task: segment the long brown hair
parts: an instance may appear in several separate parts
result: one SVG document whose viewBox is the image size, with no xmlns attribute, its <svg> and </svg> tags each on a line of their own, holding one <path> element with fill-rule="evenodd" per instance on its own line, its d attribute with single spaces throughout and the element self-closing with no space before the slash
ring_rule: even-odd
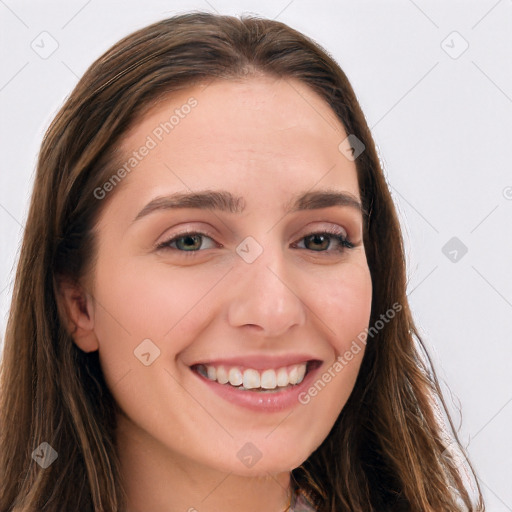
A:
<svg viewBox="0 0 512 512">
<path fill-rule="evenodd" d="M 248 15 L 239 18 L 201 13 L 191 13 L 163 20 L 127 36 L 93 63 L 68 98 L 45 135 L 40 152 L 32 197 L 17 270 L 1 365 L 0 439 L 0 512 L 80 510 L 110 512 L 123 510 L 126 504 L 115 446 L 116 404 L 103 379 L 97 352 L 84 353 L 75 345 L 59 297 L 59 279 L 66 278 L 78 283 L 94 265 L 97 241 L 92 230 L 110 196 L 100 202 L 93 192 L 112 176 L 116 158 L 115 147 L 136 119 L 159 98 L 176 90 L 215 79 L 240 79 L 258 73 L 302 81 L 329 103 L 348 134 L 354 134 L 366 148 L 356 160 L 361 199 L 369 215 L 365 218 L 364 243 L 374 289 L 370 326 L 395 304 L 402 305 L 395 317 L 367 339 L 367 347 L 354 390 L 327 438 L 292 475 L 295 483 L 311 497 L 319 511 L 483 511 L 482 497 L 470 465 L 465 463 L 476 486 L 477 504 L 468 489 L 436 414 L 435 402 L 446 412 L 438 382 L 412 318 L 407 299 L 404 248 L 396 212 L 379 161 L 371 134 L 349 81 L 335 61 L 314 42 L 282 23 Z M 32 453 L 45 441 L 59 454 L 54 462 L 43 470 Z M 463 453 L 449 417 L 446 425 L 459 452 Z"/>
</svg>

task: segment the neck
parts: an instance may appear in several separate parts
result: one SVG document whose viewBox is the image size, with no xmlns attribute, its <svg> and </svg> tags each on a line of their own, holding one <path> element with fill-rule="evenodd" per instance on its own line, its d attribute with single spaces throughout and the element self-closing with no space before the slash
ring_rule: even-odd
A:
<svg viewBox="0 0 512 512">
<path fill-rule="evenodd" d="M 117 438 L 121 475 L 127 498 L 127 512 L 167 512 L 172 511 L 195 512 L 232 512 L 243 510 L 247 512 L 284 512 L 290 504 L 290 472 L 257 476 L 244 476 L 218 470 L 188 459 L 182 455 L 171 451 L 134 426 L 129 420 L 120 418 L 118 423 Z"/>
</svg>

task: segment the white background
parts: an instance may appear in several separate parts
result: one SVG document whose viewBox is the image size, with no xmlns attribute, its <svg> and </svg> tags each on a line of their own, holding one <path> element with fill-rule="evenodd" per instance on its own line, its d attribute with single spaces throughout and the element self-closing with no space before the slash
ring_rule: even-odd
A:
<svg viewBox="0 0 512 512">
<path fill-rule="evenodd" d="M 46 127 L 87 67 L 121 37 L 153 21 L 192 9 L 231 14 L 251 12 L 282 21 L 314 38 L 335 57 L 351 80 L 373 132 L 401 219 L 407 249 L 410 301 L 418 325 L 437 366 L 461 438 L 477 470 L 490 512 L 512 511 L 512 373 L 509 366 L 512 353 L 512 241 L 512 176 L 510 160 L 512 133 L 512 0 L 457 1 L 407 0 L 385 1 L 235 1 L 221 0 L 174 1 L 88 0 L 31 2 L 15 0 L 0 0 L 1 69 L 0 81 L 0 335 L 5 329 L 16 260 L 29 200 L 37 152 Z M 458 246 L 442 249 L 453 236 Z M 50 56 L 40 54 L 58 45 Z M 461 243 L 469 250 L 462 256 Z"/>
</svg>

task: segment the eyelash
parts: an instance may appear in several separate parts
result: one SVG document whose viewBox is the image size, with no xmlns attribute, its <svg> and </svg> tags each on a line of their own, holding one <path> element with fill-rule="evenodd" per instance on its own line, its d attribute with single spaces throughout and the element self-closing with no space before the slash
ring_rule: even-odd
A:
<svg viewBox="0 0 512 512">
<path fill-rule="evenodd" d="M 205 249 L 202 249 L 187 251 L 182 250 L 169 246 L 173 243 L 188 236 L 197 236 L 206 237 L 211 239 L 214 241 L 213 237 L 206 233 L 198 231 L 186 231 L 176 235 L 169 239 L 155 246 L 157 250 L 173 250 L 184 254 L 188 257 L 193 257 L 198 253 L 203 251 Z M 335 228 L 327 228 L 320 231 L 314 231 L 303 236 L 299 241 L 303 240 L 314 235 L 326 235 L 338 242 L 341 247 L 335 250 L 340 253 L 346 251 L 344 250 L 354 248 L 354 244 L 350 242 L 350 240 L 342 234 Z M 309 249 L 310 252 L 319 253 L 328 253 L 333 252 L 332 250 L 316 251 Z M 296 241 L 293 245 L 297 245 Z"/>
</svg>

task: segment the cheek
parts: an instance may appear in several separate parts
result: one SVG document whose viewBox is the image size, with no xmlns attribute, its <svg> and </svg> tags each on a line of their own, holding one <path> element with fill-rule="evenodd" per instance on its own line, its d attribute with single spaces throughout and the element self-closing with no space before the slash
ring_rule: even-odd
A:
<svg viewBox="0 0 512 512">
<path fill-rule="evenodd" d="M 222 276 L 223 272 L 204 271 L 196 267 L 173 269 L 165 265 L 134 263 L 126 264 L 104 261 L 104 265 L 97 267 L 95 293 L 96 304 L 95 317 L 95 331 L 99 341 L 102 360 L 116 378 L 134 364 L 134 350 L 146 339 L 152 340 L 164 356 L 169 357 L 183 349 L 196 332 L 200 332 L 207 320 L 205 309 L 208 295 Z"/>
<path fill-rule="evenodd" d="M 310 292 L 306 295 L 309 301 L 308 306 L 316 313 L 318 318 L 324 323 L 325 330 L 338 354 L 345 351 L 353 340 L 368 326 L 371 311 L 372 295 L 372 287 L 371 278 L 368 266 L 364 264 L 348 264 L 336 273 L 332 273 L 324 278 L 313 279 L 309 286 Z"/>
<path fill-rule="evenodd" d="M 365 348 L 361 335 L 368 326 L 371 312 L 372 292 L 371 276 L 367 264 L 348 264 L 333 275 L 322 279 L 317 276 L 309 284 L 310 291 L 308 295 L 310 299 L 308 306 L 315 314 L 319 327 L 325 334 L 331 349 L 331 357 L 324 364 L 311 386 L 298 398 L 307 409 L 310 417 L 314 417 L 322 428 L 315 432 L 314 442 L 317 447 L 325 438 L 344 406 L 353 390 L 364 354 Z"/>
</svg>

